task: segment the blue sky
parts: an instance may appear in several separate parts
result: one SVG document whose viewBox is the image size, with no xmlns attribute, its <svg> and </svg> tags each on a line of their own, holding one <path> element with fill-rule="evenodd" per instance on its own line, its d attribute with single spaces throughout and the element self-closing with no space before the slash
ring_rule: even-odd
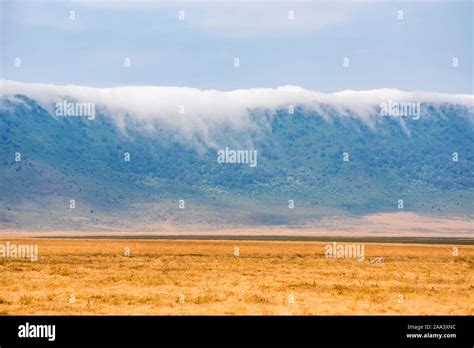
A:
<svg viewBox="0 0 474 348">
<path fill-rule="evenodd" d="M 274 87 L 291 84 L 322 92 L 333 92 L 348 89 L 362 90 L 380 88 L 391 88 L 473 94 L 473 2 L 469 0 L 437 1 L 319 1 L 279 2 L 257 1 L 212 2 L 114 1 L 21 1 L 1 0 L 1 6 L 1 77 L 18 81 L 98 86 L 141 85 L 185 86 L 206 89 L 230 90 L 239 88 Z M 131 67 L 124 68 L 124 58 L 130 58 Z M 15 57 L 21 57 L 21 67 L 15 67 Z M 234 68 L 234 57 L 239 57 L 240 67 Z M 453 57 L 460 61 L 457 69 L 452 66 Z M 349 58 L 349 67 L 343 68 L 344 57 Z M 75 11 L 75 20 L 69 19 L 71 10 Z M 294 19 L 290 21 L 288 11 L 294 11 Z M 184 20 L 179 19 L 180 10 L 184 10 Z M 403 20 L 398 19 L 399 11 L 403 11 Z"/>
</svg>

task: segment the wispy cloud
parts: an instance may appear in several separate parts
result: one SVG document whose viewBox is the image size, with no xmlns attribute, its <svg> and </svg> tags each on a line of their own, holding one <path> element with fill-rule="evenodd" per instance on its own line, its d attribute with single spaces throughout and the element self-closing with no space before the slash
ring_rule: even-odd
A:
<svg viewBox="0 0 474 348">
<path fill-rule="evenodd" d="M 78 17 L 73 22 L 70 17 L 70 11 L 74 11 L 73 7 L 63 6 L 67 3 L 53 3 L 45 4 L 41 2 L 36 3 L 31 1 L 27 2 L 18 1 L 20 2 L 11 2 L 6 5 L 5 6 L 2 12 L 2 21 L 9 21 L 17 25 L 36 28 L 48 28 L 67 32 L 69 31 L 73 32 L 82 31 L 90 26 L 84 24 L 84 20 Z"/>
<path fill-rule="evenodd" d="M 179 11 L 184 10 L 185 14 L 184 25 L 197 30 L 202 30 L 214 35 L 239 37 L 292 35 L 315 31 L 345 22 L 357 14 L 359 10 L 367 5 L 368 1 L 334 1 L 330 2 L 322 1 L 318 2 L 304 1 L 259 1 L 255 2 L 245 1 L 184 1 L 180 2 L 160 1 L 94 0 L 72 0 L 74 1 L 50 3 L 46 1 L 32 2 L 19 1 L 15 6 L 10 6 L 8 13 L 12 20 L 20 24 L 33 27 L 48 27 L 66 31 L 76 30 L 85 30 L 90 26 L 84 25 L 72 24 L 68 17 L 68 12 L 72 10 L 80 12 L 82 8 L 99 13 L 106 17 L 108 12 L 141 13 L 156 13 L 159 18 L 165 13 L 174 15 L 177 19 Z M 77 19 L 85 19 L 80 14 Z"/>
<path fill-rule="evenodd" d="M 224 36 L 244 37 L 259 36 L 279 36 L 300 34 L 315 31 L 341 23 L 349 19 L 354 13 L 355 8 L 359 8 L 357 4 L 338 3 L 322 5 L 322 4 L 294 3 L 274 3 L 270 4 L 264 3 L 249 4 L 245 3 L 239 4 L 222 4 L 208 7 L 204 9 L 195 7 L 196 13 L 191 12 L 188 21 L 190 27 L 203 30 L 215 35 Z"/>
</svg>

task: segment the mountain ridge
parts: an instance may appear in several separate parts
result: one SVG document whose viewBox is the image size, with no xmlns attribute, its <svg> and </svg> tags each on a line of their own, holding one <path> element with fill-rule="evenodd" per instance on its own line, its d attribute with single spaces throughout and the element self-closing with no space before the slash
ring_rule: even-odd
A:
<svg viewBox="0 0 474 348">
<path fill-rule="evenodd" d="M 195 114 L 187 103 L 182 114 L 177 110 L 159 111 L 163 103 L 156 102 L 156 109 L 164 115 L 152 119 L 144 117 L 154 110 L 148 108 L 137 115 L 118 106 L 106 107 L 97 99 L 95 118 L 58 116 L 53 112 L 55 100 L 88 101 L 59 93 L 40 97 L 30 93 L 2 89 L 0 104 L 0 149 L 4 155 L 0 164 L 0 220 L 4 226 L 19 227 L 31 226 L 81 228 L 98 224 L 125 226 L 140 223 L 148 226 L 158 222 L 173 224 L 267 226 L 306 226 L 330 216 L 350 217 L 377 213 L 402 211 L 436 215 L 472 217 L 474 210 L 474 135 L 472 96 L 449 97 L 447 101 L 434 94 L 436 101 L 428 102 L 420 99 L 420 116 L 380 116 L 380 108 L 367 108 L 367 100 L 353 100 L 343 91 L 336 107 L 331 104 L 294 104 L 293 113 L 289 112 L 290 99 L 270 100 L 268 109 L 253 100 L 253 109 L 230 102 L 228 114 L 221 110 L 226 101 L 206 99 Z M 218 163 L 218 151 L 227 148 L 239 150 L 257 150 L 259 164 L 254 168 L 246 164 Z M 417 102 L 414 94 L 400 102 Z M 70 199 L 74 199 L 77 207 L 70 209 Z M 21 153 L 21 161 L 14 161 L 17 153 Z M 361 118 L 356 110 L 367 112 Z M 193 116 L 196 123 L 188 122 Z M 145 106 L 136 104 L 138 110 Z M 268 102 L 268 94 L 262 100 Z"/>
</svg>

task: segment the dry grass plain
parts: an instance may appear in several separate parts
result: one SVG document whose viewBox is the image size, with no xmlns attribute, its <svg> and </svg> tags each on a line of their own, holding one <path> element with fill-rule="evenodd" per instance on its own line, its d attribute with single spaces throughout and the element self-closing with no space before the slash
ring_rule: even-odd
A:
<svg viewBox="0 0 474 348">
<path fill-rule="evenodd" d="M 91 239 L 0 239 L 0 243 L 37 244 L 39 248 L 39 260 L 0 258 L 0 315 L 100 315 L 107 314 L 130 315 L 372 315 L 380 314 L 433 315 L 474 315 L 474 285 L 472 280 L 474 265 L 474 245 L 459 245 L 459 256 L 453 256 L 453 245 L 376 243 L 365 243 L 365 261 L 360 262 L 355 259 L 330 259 L 324 257 L 324 242 L 266 241 L 231 241 Z M 386 261 L 382 264 L 370 263 L 371 258 L 383 256 Z M 125 247 L 130 248 L 131 257 L 124 256 Z M 234 246 L 240 249 L 240 257 L 234 256 Z"/>
</svg>

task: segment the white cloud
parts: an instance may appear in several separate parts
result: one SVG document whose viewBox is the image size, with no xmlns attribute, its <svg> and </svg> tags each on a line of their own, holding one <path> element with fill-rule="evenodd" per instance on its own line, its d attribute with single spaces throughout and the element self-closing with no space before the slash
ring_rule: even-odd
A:
<svg viewBox="0 0 474 348">
<path fill-rule="evenodd" d="M 61 12 L 57 7 L 50 7 L 40 1 L 36 3 L 31 1 L 25 2 L 20 1 L 9 3 L 0 16 L 3 21 L 7 21 L 24 26 L 42 28 L 47 28 L 64 31 L 76 32 L 85 30 L 86 27 L 79 15 L 74 21 L 70 19 L 70 11 L 76 9 L 69 7 L 64 7 Z M 50 3 L 49 5 L 55 5 Z"/>
<path fill-rule="evenodd" d="M 37 27 L 49 27 L 67 31 L 74 30 L 87 30 L 92 23 L 79 27 L 78 22 L 73 26 L 67 18 L 67 13 L 62 17 L 60 11 L 77 10 L 79 15 L 81 8 L 91 9 L 103 14 L 105 19 L 109 12 L 122 12 L 121 16 L 135 16 L 144 13 L 156 13 L 158 19 L 164 14 L 168 15 L 175 14 L 182 9 L 186 12 L 184 24 L 194 29 L 205 31 L 211 35 L 248 37 L 253 36 L 275 36 L 290 35 L 319 30 L 337 24 L 345 22 L 356 14 L 358 10 L 365 7 L 371 1 L 269 1 L 264 0 L 256 1 L 200 1 L 192 0 L 174 2 L 157 0 L 134 1 L 126 0 L 76 0 L 53 3 L 41 0 L 36 3 L 25 1 L 19 1 L 17 5 L 9 8 L 15 22 L 25 25 Z M 294 19 L 289 21 L 288 14 L 289 10 L 294 11 Z"/>
<path fill-rule="evenodd" d="M 472 111 L 474 107 L 474 95 L 460 95 L 425 92 L 407 92 L 394 89 L 383 89 L 364 91 L 345 91 L 331 94 L 319 93 L 296 86 L 284 86 L 273 89 L 269 88 L 242 89 L 230 91 L 206 90 L 182 87 L 134 86 L 107 88 L 96 88 L 80 86 L 24 83 L 1 79 L 1 96 L 12 97 L 18 94 L 25 95 L 39 103 L 44 109 L 54 112 L 54 104 L 65 99 L 96 104 L 98 109 L 104 111 L 107 116 L 113 118 L 119 126 L 124 125 L 124 120 L 128 117 L 144 129 L 153 129 L 157 126 L 172 131 L 177 137 L 209 146 L 217 146 L 218 139 L 225 139 L 230 133 L 239 135 L 259 132 L 248 110 L 260 109 L 273 113 L 279 109 L 287 110 L 289 105 L 302 106 L 309 110 L 318 111 L 324 115 L 323 105 L 331 106 L 340 116 L 356 116 L 369 123 L 378 117 L 375 111 L 380 104 L 389 101 L 431 103 L 435 104 L 448 103 L 466 106 Z M 179 113 L 180 105 L 184 105 L 184 114 Z"/>
<path fill-rule="evenodd" d="M 328 3 L 286 2 L 268 3 L 264 1 L 251 4 L 246 3 L 232 4 L 219 4 L 214 6 L 200 7 L 196 6 L 191 9 L 197 13 L 190 12 L 188 22 L 190 27 L 204 30 L 214 35 L 239 37 L 260 36 L 281 36 L 298 34 L 315 31 L 346 21 L 353 15 L 359 4 L 355 3 L 340 2 Z M 293 11 L 293 20 L 289 19 L 289 11 Z"/>
</svg>

